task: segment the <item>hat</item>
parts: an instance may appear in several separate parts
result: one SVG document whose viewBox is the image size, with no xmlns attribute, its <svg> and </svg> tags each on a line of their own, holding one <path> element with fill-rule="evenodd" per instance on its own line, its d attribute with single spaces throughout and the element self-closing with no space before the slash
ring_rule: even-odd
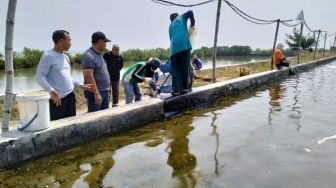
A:
<svg viewBox="0 0 336 188">
<path fill-rule="evenodd" d="M 276 47 L 276 48 L 281 49 L 285 46 L 281 43 L 278 43 Z"/>
<path fill-rule="evenodd" d="M 119 48 L 119 45 L 117 44 L 113 44 L 112 48 Z"/>
<path fill-rule="evenodd" d="M 111 42 L 111 40 L 107 39 L 104 33 L 99 31 L 93 33 L 91 39 L 92 37 L 92 43 L 96 43 L 101 39 L 105 41 L 106 42 Z"/>
<path fill-rule="evenodd" d="M 173 21 L 178 15 L 178 13 L 174 13 L 170 14 L 170 20 Z"/>
<path fill-rule="evenodd" d="M 153 58 L 149 60 L 151 61 L 149 63 L 153 66 L 157 68 L 159 68 L 161 65 L 161 61 L 157 58 Z"/>
</svg>

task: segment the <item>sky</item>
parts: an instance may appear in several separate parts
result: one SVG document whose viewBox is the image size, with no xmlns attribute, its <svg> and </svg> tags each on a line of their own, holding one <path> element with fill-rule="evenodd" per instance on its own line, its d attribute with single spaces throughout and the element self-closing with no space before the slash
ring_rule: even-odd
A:
<svg viewBox="0 0 336 188">
<path fill-rule="evenodd" d="M 169 48 L 169 41 L 168 28 L 170 23 L 169 15 L 174 12 L 181 14 L 189 10 L 193 10 L 196 22 L 197 39 L 193 45 L 194 50 L 203 46 L 213 47 L 217 6 L 217 1 L 197 7 L 187 8 L 172 6 L 166 6 L 155 3 L 150 0 L 37 0 L 18 0 L 16 12 L 14 34 L 14 42 L 13 46 L 15 51 L 21 51 L 25 47 L 43 50 L 47 50 L 53 47 L 51 36 L 53 31 L 63 29 L 70 32 L 72 39 L 72 45 L 69 51 L 83 51 L 91 46 L 91 34 L 96 31 L 103 31 L 112 42 L 107 44 L 107 48 L 111 48 L 112 44 L 119 44 L 121 50 L 134 49 Z M 267 20 L 280 19 L 286 20 L 291 19 L 295 20 L 300 11 L 303 10 L 306 22 L 311 29 L 321 29 L 333 35 L 336 31 L 336 21 L 335 0 L 228 0 L 233 4 L 248 14 L 254 17 Z M 218 39 L 218 45 L 222 46 L 243 45 L 248 45 L 254 49 L 271 49 L 273 45 L 276 24 L 264 25 L 259 25 L 248 22 L 237 15 L 227 4 L 222 2 Z M 0 52 L 4 52 L 5 40 L 5 31 L 8 0 L 0 0 Z M 286 33 L 292 33 L 293 28 L 280 25 L 278 37 L 278 42 L 285 44 Z M 170 0 L 177 3 L 186 4 L 195 4 L 206 0 Z M 334 39 L 334 36 L 327 38 L 326 47 L 329 48 Z M 304 28 L 303 34 L 308 35 L 308 29 Z M 324 39 L 318 46 L 323 48 Z"/>
</svg>

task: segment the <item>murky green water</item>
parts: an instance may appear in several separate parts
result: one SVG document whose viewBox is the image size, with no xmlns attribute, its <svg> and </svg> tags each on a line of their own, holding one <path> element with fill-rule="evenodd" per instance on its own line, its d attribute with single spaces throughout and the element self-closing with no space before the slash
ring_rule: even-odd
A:
<svg viewBox="0 0 336 188">
<path fill-rule="evenodd" d="M 218 101 L 214 107 L 190 112 L 166 122 L 156 122 L 122 135 L 113 136 L 77 147 L 58 154 L 33 161 L 11 170 L 0 172 L 0 187 L 136 187 L 232 187 L 245 188 L 291 187 L 332 188 L 336 186 L 336 121 L 335 117 L 336 105 L 336 62 L 257 89 L 250 92 Z"/>
</svg>

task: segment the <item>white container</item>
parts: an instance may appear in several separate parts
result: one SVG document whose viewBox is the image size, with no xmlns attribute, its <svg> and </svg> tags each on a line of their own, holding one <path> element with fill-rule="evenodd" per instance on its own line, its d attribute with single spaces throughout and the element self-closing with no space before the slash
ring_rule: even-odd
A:
<svg viewBox="0 0 336 188">
<path fill-rule="evenodd" d="M 16 95 L 16 101 L 18 101 L 19 112 L 20 116 L 20 124 L 17 125 L 18 130 L 27 131 L 35 131 L 44 129 L 48 128 L 48 127 L 50 123 L 49 104 L 49 100 L 50 96 L 48 92 L 43 90 L 39 90 L 35 91 L 25 92 Z"/>
</svg>

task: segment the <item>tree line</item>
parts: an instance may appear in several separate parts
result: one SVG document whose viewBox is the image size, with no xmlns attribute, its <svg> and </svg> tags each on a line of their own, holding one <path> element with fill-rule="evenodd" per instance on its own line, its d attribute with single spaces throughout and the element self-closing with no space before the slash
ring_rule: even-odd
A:
<svg viewBox="0 0 336 188">
<path fill-rule="evenodd" d="M 14 68 L 25 68 L 34 67 L 38 65 L 40 59 L 43 54 L 43 50 L 33 49 L 25 47 L 22 52 L 13 52 L 13 63 Z M 169 49 L 156 48 L 154 49 L 147 49 L 143 50 L 139 49 L 130 49 L 125 51 L 121 54 L 125 61 L 142 61 L 146 60 L 150 57 L 157 57 L 160 59 L 169 59 Z M 219 46 L 217 49 L 217 56 L 247 56 L 251 55 L 252 49 L 248 46 L 234 46 L 230 47 L 222 46 L 224 47 Z M 212 57 L 213 53 L 213 48 L 203 47 L 195 50 L 192 52 L 201 58 Z M 76 63 L 80 63 L 81 55 L 83 55 L 79 53 L 73 54 L 67 53 L 70 59 L 70 64 Z M 5 69 L 4 55 L 0 53 L 0 69 Z M 260 55 L 270 55 L 267 53 L 263 53 Z"/>
<path fill-rule="evenodd" d="M 150 57 L 157 57 L 160 59 L 169 59 L 169 49 L 159 48 L 154 49 L 147 49 L 143 50 L 139 49 L 130 49 L 125 51 L 121 54 L 125 61 L 142 61 L 146 60 Z M 230 47 L 226 46 L 217 46 L 217 56 L 271 56 L 273 50 L 262 50 L 260 49 L 252 50 L 250 46 L 236 45 Z M 14 52 L 13 55 L 14 68 L 25 68 L 34 67 L 38 64 L 43 52 L 42 50 L 27 48 L 25 47 L 22 52 Z M 299 41 L 299 35 L 298 31 L 294 29 L 292 34 L 286 34 L 287 38 L 286 42 L 290 49 L 283 51 L 288 56 L 293 56 L 296 54 L 297 48 Z M 213 47 L 202 47 L 200 49 L 196 49 L 191 53 L 196 55 L 201 58 L 213 57 Z M 302 36 L 301 43 L 301 48 L 305 50 L 306 49 L 310 49 L 315 42 L 315 38 L 308 35 L 309 36 Z M 71 63 L 80 63 L 81 55 L 83 55 L 79 53 L 73 54 L 68 54 Z M 0 53 L 0 69 L 5 69 L 5 64 L 4 55 Z"/>
</svg>

